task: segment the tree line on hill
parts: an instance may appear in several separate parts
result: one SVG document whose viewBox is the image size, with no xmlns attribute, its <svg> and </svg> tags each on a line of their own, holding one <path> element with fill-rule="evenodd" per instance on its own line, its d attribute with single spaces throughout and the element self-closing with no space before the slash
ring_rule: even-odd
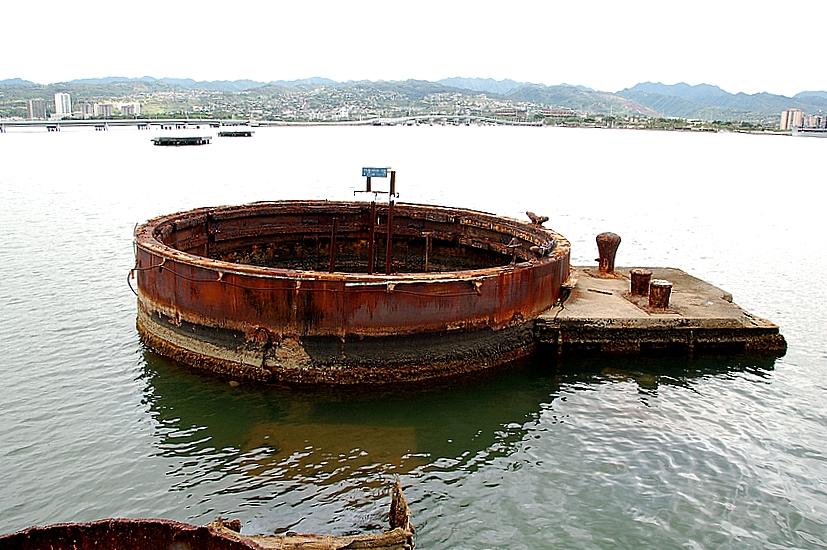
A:
<svg viewBox="0 0 827 550">
<path fill-rule="evenodd" d="M 517 81 L 470 78 L 449 78 L 434 82 L 419 80 L 393 81 L 355 81 L 341 82 L 320 78 L 265 83 L 249 80 L 200 82 L 190 79 L 171 79 L 106 77 L 98 79 L 86 79 L 42 85 L 20 79 L 0 80 L 0 116 L 18 116 L 25 111 L 25 100 L 37 97 L 47 99 L 57 92 L 69 92 L 75 97 L 89 101 L 106 98 L 130 97 L 186 90 L 210 91 L 226 94 L 253 93 L 260 97 L 317 89 L 324 86 L 346 94 L 350 90 L 374 90 L 401 101 L 419 101 L 431 94 L 457 94 L 469 96 L 484 94 L 488 97 L 514 103 L 525 102 L 551 108 L 565 108 L 584 113 L 599 115 L 666 117 L 712 121 L 740 121 L 766 123 L 777 122 L 780 111 L 796 107 L 811 115 L 827 111 L 827 91 L 802 92 L 791 97 L 766 93 L 750 94 L 732 94 L 712 85 L 664 84 L 647 82 L 613 93 L 564 84 L 551 86 Z"/>
</svg>

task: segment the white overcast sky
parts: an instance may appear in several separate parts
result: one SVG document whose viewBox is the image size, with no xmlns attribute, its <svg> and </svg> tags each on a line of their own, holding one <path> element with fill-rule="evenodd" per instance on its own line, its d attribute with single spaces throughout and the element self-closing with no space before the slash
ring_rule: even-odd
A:
<svg viewBox="0 0 827 550">
<path fill-rule="evenodd" d="M 827 21 L 827 0 L 617 0 L 521 1 L 497 2 L 441 0 L 397 1 L 251 1 L 213 2 L 182 0 L 143 0 L 136 2 L 42 0 L 37 2 L 6 2 L 0 10 L 0 79 L 21 78 L 42 84 L 108 76 L 192 78 L 198 80 L 291 80 L 316 76 L 338 80 L 436 80 L 454 76 L 517 80 L 551 85 L 567 83 L 613 92 L 641 82 L 715 84 L 730 92 L 792 94 L 809 90 L 827 90 L 824 25 Z"/>
</svg>

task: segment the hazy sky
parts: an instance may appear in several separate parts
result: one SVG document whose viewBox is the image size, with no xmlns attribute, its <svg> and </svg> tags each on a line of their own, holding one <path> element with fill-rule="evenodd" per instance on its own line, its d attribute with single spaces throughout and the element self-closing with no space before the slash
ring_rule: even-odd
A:
<svg viewBox="0 0 827 550">
<path fill-rule="evenodd" d="M 807 90 L 827 90 L 823 25 L 827 22 L 827 0 L 748 1 L 744 0 L 598 0 L 482 2 L 444 0 L 392 1 L 252 1 L 212 2 L 181 0 L 144 0 L 137 2 L 42 0 L 38 2 L 6 2 L 0 13 L 0 80 L 17 77 L 41 83 L 110 76 L 192 78 L 198 80 L 291 80 L 316 76 L 339 80 L 435 80 L 458 76 L 516 80 L 547 84 L 577 84 L 612 92 L 643 82 L 715 84 L 730 92 L 793 94 Z"/>
</svg>

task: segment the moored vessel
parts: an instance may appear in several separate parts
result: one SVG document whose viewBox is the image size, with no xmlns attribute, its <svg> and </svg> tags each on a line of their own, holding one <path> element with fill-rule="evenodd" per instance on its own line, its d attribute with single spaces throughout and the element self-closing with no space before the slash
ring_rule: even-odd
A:
<svg viewBox="0 0 827 550">
<path fill-rule="evenodd" d="M 183 146 L 193 146 L 210 144 L 211 136 L 180 136 L 178 137 L 157 137 L 152 139 L 154 145 L 159 146 L 172 146 L 176 147 Z"/>
<path fill-rule="evenodd" d="M 827 128 L 822 128 L 804 127 L 792 126 L 792 135 L 795 136 L 823 137 L 827 137 Z"/>
</svg>

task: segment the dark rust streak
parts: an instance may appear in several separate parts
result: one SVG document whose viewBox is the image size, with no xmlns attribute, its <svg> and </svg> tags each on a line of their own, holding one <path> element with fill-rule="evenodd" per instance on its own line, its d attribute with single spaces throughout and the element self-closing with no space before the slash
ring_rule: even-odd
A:
<svg viewBox="0 0 827 550">
<path fill-rule="evenodd" d="M 392 262 L 393 252 L 392 248 L 393 238 L 393 224 L 394 202 L 391 198 L 388 204 L 386 239 L 386 275 L 390 275 L 392 271 Z"/>
</svg>

